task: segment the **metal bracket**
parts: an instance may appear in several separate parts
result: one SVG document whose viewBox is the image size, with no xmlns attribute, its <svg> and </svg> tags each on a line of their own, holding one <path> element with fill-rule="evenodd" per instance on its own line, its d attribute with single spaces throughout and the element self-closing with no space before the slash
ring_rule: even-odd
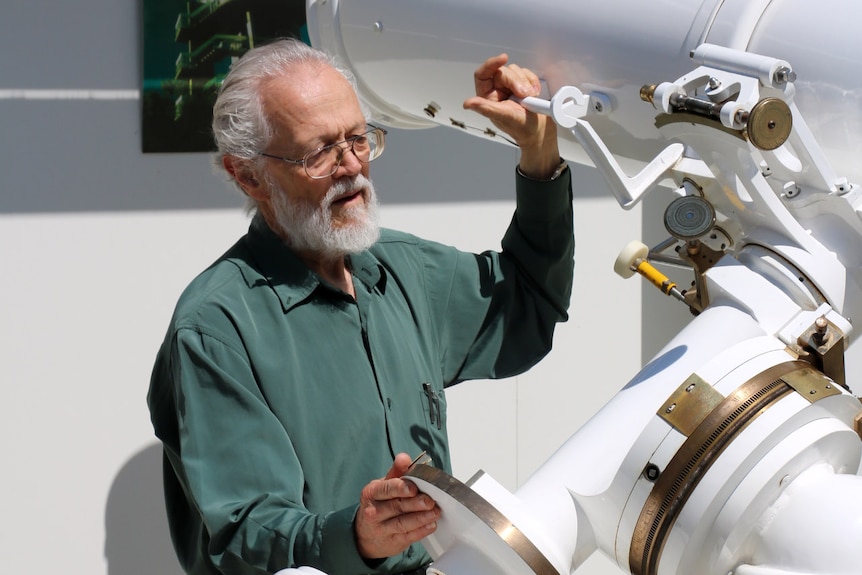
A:
<svg viewBox="0 0 862 575">
<path fill-rule="evenodd" d="M 843 332 L 824 316 L 821 316 L 805 331 L 797 338 L 797 343 L 801 350 L 800 357 L 813 365 L 842 387 L 849 390 L 846 381 L 844 353 L 845 342 Z"/>
<path fill-rule="evenodd" d="M 839 395 L 843 392 L 828 378 L 820 372 L 812 368 L 808 368 L 786 374 L 783 378 L 785 382 L 793 388 L 796 392 L 807 400 L 812 403 L 829 396 Z"/>
<path fill-rule="evenodd" d="M 686 436 L 690 436 L 700 424 L 725 398 L 722 394 L 696 374 L 692 374 L 684 383 L 680 385 L 659 410 L 656 414 Z"/>
</svg>

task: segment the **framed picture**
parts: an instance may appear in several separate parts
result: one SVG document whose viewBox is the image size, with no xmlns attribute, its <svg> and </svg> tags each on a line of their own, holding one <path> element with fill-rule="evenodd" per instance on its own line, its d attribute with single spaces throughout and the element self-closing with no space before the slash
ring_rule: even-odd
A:
<svg viewBox="0 0 862 575">
<path fill-rule="evenodd" d="M 304 0 L 143 0 L 143 30 L 142 147 L 143 153 L 204 152 L 213 150 L 211 127 L 212 106 L 220 83 L 232 63 L 250 48 L 283 37 L 303 38 L 307 42 Z"/>
</svg>

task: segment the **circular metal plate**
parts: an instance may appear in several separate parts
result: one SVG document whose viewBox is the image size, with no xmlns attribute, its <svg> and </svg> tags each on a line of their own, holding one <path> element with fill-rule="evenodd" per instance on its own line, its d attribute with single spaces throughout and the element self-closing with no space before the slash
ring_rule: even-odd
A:
<svg viewBox="0 0 862 575">
<path fill-rule="evenodd" d="M 412 467 L 403 477 L 414 482 L 420 490 L 433 498 L 441 509 L 442 515 L 435 533 L 428 537 L 428 551 L 436 561 L 444 551 L 460 542 L 469 544 L 481 552 L 489 555 L 506 567 L 500 573 L 532 573 L 536 575 L 561 575 L 551 562 L 509 518 L 468 486 L 441 470 L 420 464 Z"/>
<path fill-rule="evenodd" d="M 776 149 L 785 143 L 792 130 L 792 112 L 785 101 L 772 97 L 759 101 L 752 109 L 749 115 L 746 131 L 750 141 L 756 148 L 767 151 Z"/>
<path fill-rule="evenodd" d="M 712 229 L 715 223 L 715 210 L 709 202 L 698 196 L 684 196 L 676 199 L 669 204 L 665 211 L 664 218 L 665 227 L 671 235 L 682 240 L 690 240 L 700 237 Z"/>
</svg>

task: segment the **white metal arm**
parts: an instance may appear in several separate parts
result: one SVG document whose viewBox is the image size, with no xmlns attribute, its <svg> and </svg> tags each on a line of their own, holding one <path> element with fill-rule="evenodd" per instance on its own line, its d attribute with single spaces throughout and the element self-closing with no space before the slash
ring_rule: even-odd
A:
<svg viewBox="0 0 862 575">
<path fill-rule="evenodd" d="M 564 86 L 549 101 L 534 96 L 518 100 L 524 107 L 531 111 L 548 115 L 560 126 L 570 130 L 608 183 L 620 206 L 627 210 L 631 208 L 639 202 L 646 192 L 656 185 L 683 156 L 684 146 L 678 142 L 668 146 L 636 175 L 631 178 L 626 174 L 604 142 L 588 122 L 580 120 L 592 110 L 600 109 L 604 113 L 610 113 L 610 99 L 599 93 L 587 95 L 574 86 Z"/>
</svg>

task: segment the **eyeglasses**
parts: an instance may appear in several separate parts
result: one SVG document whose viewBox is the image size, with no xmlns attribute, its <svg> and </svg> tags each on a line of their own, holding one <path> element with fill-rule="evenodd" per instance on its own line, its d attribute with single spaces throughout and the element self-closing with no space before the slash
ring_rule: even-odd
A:
<svg viewBox="0 0 862 575">
<path fill-rule="evenodd" d="M 302 159 L 297 160 L 261 152 L 258 152 L 260 156 L 281 160 L 288 163 L 303 165 L 308 176 L 313 179 L 322 179 L 330 176 L 335 173 L 342 162 L 346 151 L 348 148 L 362 163 L 368 163 L 379 157 L 384 149 L 386 130 L 369 124 L 369 130 L 362 134 L 349 137 L 342 141 L 321 147 L 306 153 Z M 343 145 L 348 144 L 346 149 Z"/>
</svg>

